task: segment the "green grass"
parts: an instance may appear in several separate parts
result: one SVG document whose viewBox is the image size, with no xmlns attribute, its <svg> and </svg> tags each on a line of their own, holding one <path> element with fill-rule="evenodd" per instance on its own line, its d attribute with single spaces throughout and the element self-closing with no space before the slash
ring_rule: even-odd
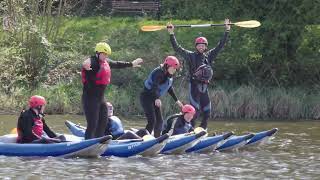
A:
<svg viewBox="0 0 320 180">
<path fill-rule="evenodd" d="M 154 32 L 143 32 L 139 30 L 142 25 L 153 24 L 165 25 L 168 21 L 156 21 L 143 18 L 114 18 L 97 16 L 88 18 L 70 17 L 62 19 L 63 24 L 56 39 L 50 42 L 51 50 L 49 58 L 52 62 L 46 80 L 33 90 L 29 89 L 18 83 L 8 90 L 4 88 L 8 82 L 20 82 L 18 78 L 24 78 L 15 74 L 11 64 L 6 63 L 0 76 L 0 82 L 4 85 L 0 90 L 0 109 L 4 112 L 17 112 L 27 105 L 28 98 L 34 94 L 42 95 L 48 100 L 47 113 L 53 114 L 82 113 L 81 104 L 82 87 L 79 74 L 82 61 L 93 54 L 94 47 L 97 42 L 106 41 L 110 44 L 113 52 L 110 59 L 130 61 L 138 57 L 144 58 L 144 66 L 138 69 L 130 68 L 123 70 L 113 69 L 112 74 L 112 85 L 106 90 L 106 99 L 114 104 L 115 112 L 124 116 L 143 115 L 139 100 L 139 94 L 143 87 L 143 82 L 151 70 L 160 64 L 167 55 L 173 55 L 174 53 L 170 44 L 168 34 L 165 30 Z M 216 68 L 218 81 L 215 85 L 210 87 L 210 97 L 213 104 L 213 118 L 285 119 L 320 119 L 320 94 L 316 91 L 311 91 L 306 88 L 271 88 L 242 85 L 233 81 L 231 77 L 246 76 L 246 63 L 259 61 L 260 55 L 256 50 L 253 36 L 254 30 L 249 31 L 242 37 L 244 31 L 235 29 L 231 33 L 231 40 L 226 47 L 217 58 Z M 197 29 L 183 28 L 175 30 L 179 43 L 189 50 L 194 49 L 193 39 L 200 35 L 208 37 L 210 47 L 214 47 L 223 34 L 224 28 L 201 28 Z M 10 39 L 9 34 L 0 30 L 0 37 L 2 41 L 0 51 L 0 63 L 14 61 L 8 58 L 9 43 Z M 186 82 L 179 78 L 174 84 L 178 97 L 186 103 L 188 102 L 188 90 Z M 169 95 L 163 99 L 163 112 L 165 116 L 179 111 Z M 173 19 L 172 24 L 220 23 L 196 20 L 186 21 Z M 238 36 L 239 42 L 233 39 Z M 302 47 L 303 52 L 309 50 Z M 309 37 L 319 36 L 313 34 Z M 304 45 L 307 46 L 307 40 Z"/>
</svg>

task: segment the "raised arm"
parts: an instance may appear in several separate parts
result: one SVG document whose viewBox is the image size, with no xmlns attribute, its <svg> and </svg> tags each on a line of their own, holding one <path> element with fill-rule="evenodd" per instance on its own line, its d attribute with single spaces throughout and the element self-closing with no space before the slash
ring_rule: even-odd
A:
<svg viewBox="0 0 320 180">
<path fill-rule="evenodd" d="M 168 24 L 167 29 L 170 35 L 170 41 L 173 48 L 175 52 L 179 54 L 179 55 L 183 57 L 184 60 L 189 59 L 189 57 L 192 52 L 192 51 L 187 50 L 181 47 L 177 41 L 174 33 L 174 26 L 172 24 Z"/>
<path fill-rule="evenodd" d="M 227 25 L 231 23 L 232 22 L 228 19 L 225 19 L 225 31 L 223 36 L 220 40 L 216 47 L 214 48 L 209 50 L 208 53 L 208 58 L 211 63 L 214 60 L 218 54 L 223 48 L 228 39 L 229 32 L 231 27 L 231 25 Z"/>
</svg>

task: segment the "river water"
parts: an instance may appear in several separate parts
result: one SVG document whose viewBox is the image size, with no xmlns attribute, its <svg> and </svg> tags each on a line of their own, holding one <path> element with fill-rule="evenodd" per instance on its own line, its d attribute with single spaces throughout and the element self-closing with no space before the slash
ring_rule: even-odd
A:
<svg viewBox="0 0 320 180">
<path fill-rule="evenodd" d="M 137 156 L 128 158 L 106 157 L 91 159 L 78 158 L 70 159 L 56 158 L 28 159 L 0 156 L 0 179 L 101 179 L 207 179 L 279 179 L 320 179 L 320 121 L 283 121 L 279 122 L 275 121 L 215 121 L 211 120 L 209 124 L 209 134 L 215 132 L 219 133 L 227 131 L 233 131 L 237 134 L 243 134 L 249 132 L 256 132 L 271 129 L 275 127 L 279 128 L 279 132 L 271 140 L 268 144 L 253 148 L 231 152 L 216 152 L 205 154 L 161 155 L 154 157 L 141 157 Z M 67 133 L 67 129 L 64 125 L 64 120 L 71 120 L 85 125 L 83 116 L 47 116 L 47 122 L 51 128 L 57 132 Z M 5 134 L 15 127 L 17 116 L 6 116 L 2 115 L 0 118 L 0 135 Z M 146 123 L 143 121 L 132 121 L 124 121 L 125 127 L 142 127 Z"/>
</svg>

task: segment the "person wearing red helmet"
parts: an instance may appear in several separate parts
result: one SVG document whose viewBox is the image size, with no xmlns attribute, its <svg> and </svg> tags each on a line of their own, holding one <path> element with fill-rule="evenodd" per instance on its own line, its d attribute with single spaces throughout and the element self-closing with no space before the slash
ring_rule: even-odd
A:
<svg viewBox="0 0 320 180">
<path fill-rule="evenodd" d="M 105 128 L 105 119 L 100 118 L 104 112 L 102 106 L 105 101 L 104 94 L 106 87 L 110 84 L 111 80 L 111 69 L 114 68 L 140 67 L 143 61 L 140 57 L 132 61 L 133 62 L 114 61 L 108 58 L 111 54 L 111 48 L 107 43 L 101 42 L 96 44 L 95 51 L 95 55 L 87 59 L 83 62 L 81 74 L 82 75 L 83 91 L 82 98 L 83 108 L 87 123 L 87 128 L 85 134 L 85 139 L 89 139 L 103 136 Z"/>
<path fill-rule="evenodd" d="M 175 135 L 187 133 L 193 131 L 194 129 L 190 123 L 196 113 L 196 112 L 195 108 L 192 105 L 186 104 L 182 107 L 181 113 L 173 115 L 167 118 L 166 125 L 165 123 L 164 129 L 162 132 L 163 134 L 168 133 L 171 131 L 172 131 L 172 135 Z"/>
<path fill-rule="evenodd" d="M 195 107 L 197 112 L 194 119 L 192 122 L 193 128 L 195 125 L 195 121 L 202 111 L 203 117 L 200 126 L 205 129 L 207 128 L 207 122 L 210 116 L 211 112 L 211 103 L 209 97 L 207 88 L 213 74 L 212 67 L 213 63 L 215 59 L 218 54 L 222 49 L 227 40 L 228 35 L 231 27 L 229 19 L 225 19 L 225 32 L 222 38 L 216 47 L 211 49 L 207 50 L 208 44 L 208 40 L 204 37 L 199 37 L 195 39 L 195 51 L 186 50 L 179 45 L 174 34 L 174 27 L 170 22 L 167 29 L 170 35 L 170 41 L 172 45 L 175 52 L 182 56 L 187 65 L 189 73 L 189 96 L 190 104 Z"/>
<path fill-rule="evenodd" d="M 41 96 L 35 95 L 30 98 L 28 104 L 29 102 L 29 109 L 27 110 L 23 110 L 20 115 L 18 119 L 17 128 L 18 137 L 17 139 L 17 143 L 55 143 L 60 142 L 63 140 L 65 140 L 64 136 L 57 136 L 47 125 L 44 119 L 44 111 L 46 103 L 46 102 L 45 98 Z"/>
<path fill-rule="evenodd" d="M 146 115 L 147 121 L 146 129 L 151 133 L 154 131 L 154 137 L 160 137 L 161 133 L 163 121 L 160 108 L 161 106 L 161 102 L 160 97 L 168 92 L 174 100 L 178 105 L 178 106 L 182 107 L 182 103 L 178 99 L 175 94 L 172 86 L 173 80 L 173 76 L 176 71 L 180 67 L 180 63 L 178 59 L 174 56 L 167 56 L 165 59 L 163 64 L 153 70 L 145 81 L 144 84 L 144 89 L 140 95 L 140 101 Z"/>
</svg>

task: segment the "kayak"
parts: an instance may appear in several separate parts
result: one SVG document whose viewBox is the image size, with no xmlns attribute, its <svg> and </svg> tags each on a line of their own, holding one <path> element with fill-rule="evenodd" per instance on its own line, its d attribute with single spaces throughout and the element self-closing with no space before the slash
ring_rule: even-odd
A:
<svg viewBox="0 0 320 180">
<path fill-rule="evenodd" d="M 228 150 L 237 149 L 244 146 L 253 136 L 254 138 L 254 134 L 250 134 L 239 136 L 233 136 L 228 139 L 223 143 L 216 148 L 217 151 L 224 151 Z"/>
<path fill-rule="evenodd" d="M 161 152 L 163 154 L 181 154 L 187 152 L 185 151 L 193 147 L 201 141 L 207 134 L 205 131 L 201 131 L 201 132 L 194 134 L 196 133 L 189 133 L 177 135 L 170 136 L 170 137 L 167 143 L 164 147 Z M 132 128 L 130 129 L 135 132 L 139 130 L 138 129 Z"/>
<path fill-rule="evenodd" d="M 105 136 L 103 137 L 75 142 L 65 142 L 49 144 L 21 144 L 15 143 L 15 139 L 17 138 L 17 134 L 12 134 L 8 135 L 0 136 L 0 155 L 9 156 L 32 157 L 46 157 L 50 156 L 57 157 L 96 157 L 100 155 L 105 152 L 112 137 L 110 136 Z"/>
<path fill-rule="evenodd" d="M 205 152 L 213 152 L 216 148 L 219 142 L 220 142 L 228 138 L 234 134 L 231 132 L 227 132 L 229 133 L 225 133 L 225 134 L 208 137 L 206 137 L 202 139 L 194 146 L 186 150 L 187 153 L 194 152 L 202 153 Z"/>
<path fill-rule="evenodd" d="M 178 154 L 185 153 L 186 150 L 189 149 L 199 143 L 202 138 L 208 134 L 204 131 L 201 131 L 201 132 L 194 134 L 195 133 L 190 133 L 178 135 L 170 136 L 170 137 L 167 143 L 160 153 L 164 154 Z"/>
<path fill-rule="evenodd" d="M 160 137 L 148 140 L 137 139 L 121 140 L 112 140 L 104 153 L 102 153 L 102 156 L 111 156 L 124 157 L 128 157 L 136 155 L 149 156 L 153 156 L 161 152 L 161 151 L 164 147 L 169 139 L 169 134 L 165 134 L 161 136 Z M 85 127 L 76 124 L 69 121 L 64 122 L 68 128 L 73 135 L 83 138 L 85 130 Z"/>
<path fill-rule="evenodd" d="M 244 147 L 248 147 L 249 146 L 263 144 L 265 142 L 271 137 L 278 131 L 278 128 L 273 128 L 273 129 L 265 131 L 259 132 L 260 133 L 255 133 L 253 137 L 246 143 Z"/>
<path fill-rule="evenodd" d="M 274 129 L 257 133 L 253 133 L 245 135 L 239 136 L 233 136 L 232 137 L 233 133 L 226 133 L 226 134 L 209 137 L 203 137 L 207 134 L 203 131 L 198 134 L 185 134 L 170 136 L 169 139 L 163 142 L 161 146 L 159 143 L 153 147 L 160 146 L 157 150 L 162 149 L 159 153 L 166 154 L 180 154 L 186 152 L 211 152 L 215 150 L 219 151 L 223 151 L 235 149 L 238 149 L 242 147 L 246 147 L 252 145 L 258 145 L 266 139 L 270 137 L 275 134 L 279 130 L 275 127 Z M 111 142 L 107 151 L 109 150 L 109 153 L 104 155 L 110 155 L 124 157 L 126 153 L 131 156 L 140 153 L 128 153 L 129 145 L 131 149 L 132 145 L 133 146 L 137 147 L 141 145 L 135 141 L 145 142 L 141 140 L 122 140 L 118 141 L 111 141 Z M 75 124 L 69 121 L 66 121 L 66 124 L 72 133 L 72 134 L 80 136 L 84 136 L 85 128 L 81 126 Z M 123 153 L 119 153 L 118 146 L 121 146 L 121 149 L 123 149 Z M 157 154 L 154 151 L 152 154 L 153 155 Z M 151 153 L 152 152 L 152 148 L 150 148 Z M 113 149 L 114 147 L 114 151 L 110 151 Z M 148 153 L 148 150 L 144 151 Z"/>
</svg>

